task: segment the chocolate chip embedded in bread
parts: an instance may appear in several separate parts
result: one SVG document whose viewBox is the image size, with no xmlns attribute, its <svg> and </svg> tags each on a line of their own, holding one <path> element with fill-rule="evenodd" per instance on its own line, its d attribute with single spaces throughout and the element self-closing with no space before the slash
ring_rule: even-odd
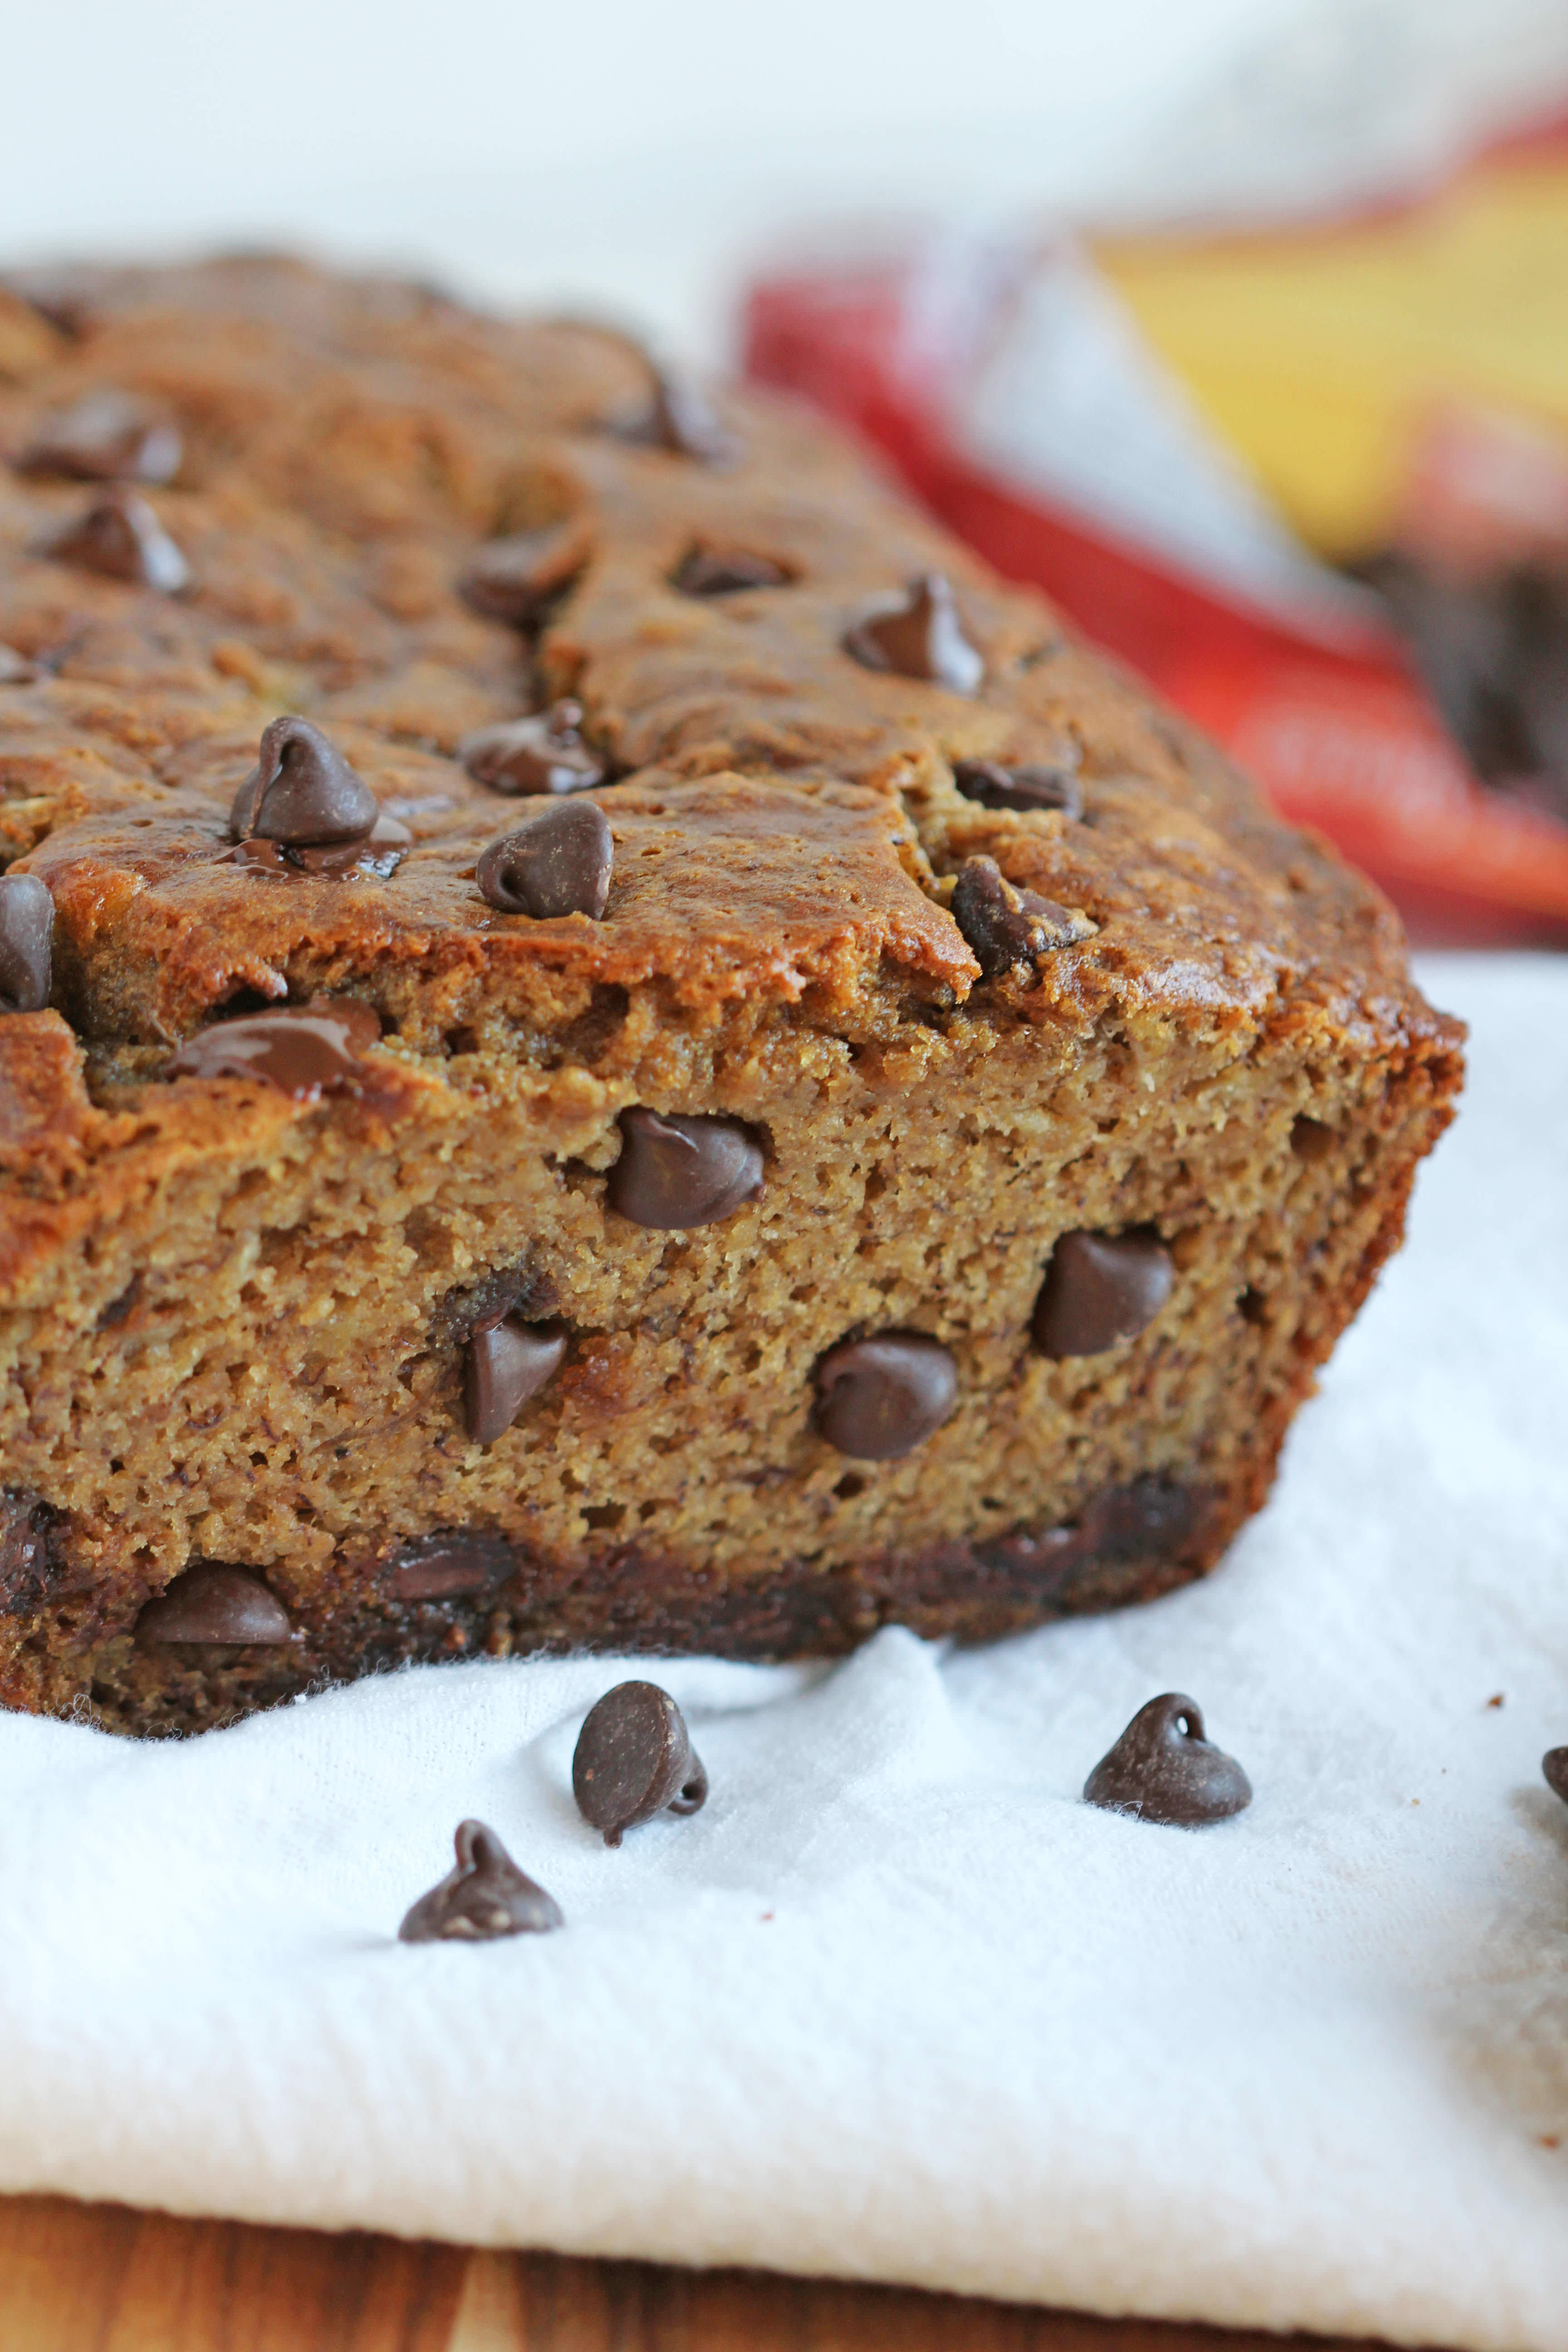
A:
<svg viewBox="0 0 1568 2352">
<path fill-rule="evenodd" d="M 28 685 L 36 682 L 41 675 L 40 666 L 5 643 L 0 643 L 0 685 Z"/>
<path fill-rule="evenodd" d="M 381 1022 L 374 1008 L 359 1000 L 317 996 L 305 1006 L 289 1007 L 217 1024 L 188 1038 L 164 1066 L 164 1076 L 260 1078 L 297 1101 L 314 1101 L 323 1093 L 358 1087 L 365 1076 L 361 1056 L 381 1035 Z"/>
<path fill-rule="evenodd" d="M 465 1402 L 468 1433 L 479 1444 L 491 1444 L 510 1428 L 522 1404 L 545 1386 L 558 1370 L 567 1349 L 567 1334 L 557 1325 L 531 1325 L 508 1316 L 474 1330 L 468 1343 L 465 1370 Z"/>
<path fill-rule="evenodd" d="M 234 1566 L 200 1563 L 176 1577 L 163 1595 L 146 1603 L 137 1621 L 136 1634 L 142 1642 L 274 1645 L 288 1643 L 293 1631 L 287 1611 L 258 1574 Z"/>
<path fill-rule="evenodd" d="M 1568 1803 L 1568 1746 L 1550 1749 L 1542 1758 L 1542 1773 L 1548 1784 L 1564 1801 Z"/>
<path fill-rule="evenodd" d="M 739 444 L 721 424 L 702 394 L 688 377 L 656 366 L 650 360 L 651 387 L 647 406 L 630 415 L 616 419 L 609 429 L 621 440 L 658 448 L 708 464 L 724 464 L 739 456 Z"/>
<path fill-rule="evenodd" d="M 968 858 L 959 870 L 949 908 L 987 980 L 998 980 L 1018 966 L 1028 966 L 1046 953 L 1086 937 L 1091 927 L 1054 901 L 1008 883 L 993 857 L 978 856 Z"/>
<path fill-rule="evenodd" d="M 691 1746 L 680 1708 L 665 1690 L 647 1681 L 627 1681 L 606 1693 L 590 1711 L 582 1727 L 573 1759 L 573 1790 L 582 1816 L 603 1834 L 606 1846 L 619 1846 L 624 1832 L 667 1810 L 684 1816 L 700 1810 L 708 1796 L 708 1775 Z"/>
<path fill-rule="evenodd" d="M 0 877 L 0 1014 L 39 1011 L 47 1004 L 50 988 L 55 909 L 50 892 L 41 880 L 31 875 L 10 873 Z"/>
<path fill-rule="evenodd" d="M 1169 1251 L 1155 1238 L 1135 1234 L 1110 1235 L 1079 1231 L 1061 1235 L 1055 1245 L 1032 1319 L 1035 1342 L 1045 1355 L 1057 1359 L 1095 1355 L 1137 1334 L 1152 1321 L 1171 1293 L 1175 1273 Z"/>
<path fill-rule="evenodd" d="M 579 730 L 583 714 L 580 703 L 568 699 L 557 702 L 548 712 L 487 726 L 462 738 L 458 754 L 468 774 L 491 790 L 510 795 L 568 795 L 604 782 L 609 773 L 608 763 L 584 741 Z"/>
<path fill-rule="evenodd" d="M 164 531 L 151 506 L 132 493 L 116 490 L 40 541 L 37 552 L 81 569 L 174 595 L 190 583 L 191 568 L 176 542 Z"/>
<path fill-rule="evenodd" d="M 933 682 L 967 697 L 977 692 L 985 677 L 984 656 L 966 636 L 950 583 L 942 573 L 928 572 L 912 582 L 900 603 L 875 610 L 852 625 L 842 639 L 843 649 L 865 667 Z"/>
<path fill-rule="evenodd" d="M 838 1451 L 855 1459 L 879 1461 L 900 1458 L 927 1440 L 949 1417 L 957 1395 L 957 1371 L 950 1352 L 936 1340 L 921 1334 L 889 1333 L 840 1344 L 823 1356 L 816 1369 L 818 1395 L 815 1423 L 822 1436 Z"/>
<path fill-rule="evenodd" d="M 1005 763 L 984 759 L 955 761 L 952 773 L 958 789 L 967 799 L 989 808 L 1016 811 L 1058 810 L 1070 821 L 1081 820 L 1085 805 L 1082 786 L 1071 768 L 1037 763 Z"/>
<path fill-rule="evenodd" d="M 326 736 L 307 719 L 290 715 L 273 720 L 261 734 L 257 765 L 237 793 L 231 810 L 231 830 L 239 840 L 256 836 L 295 847 L 330 845 L 363 840 L 370 835 L 381 814 L 374 795 Z"/>
<path fill-rule="evenodd" d="M 518 1555 L 501 1537 L 474 1531 L 448 1530 L 413 1539 L 399 1548 L 385 1566 L 385 1590 L 391 1598 L 403 1601 L 444 1601 L 489 1591 L 510 1580 L 518 1565 Z"/>
<path fill-rule="evenodd" d="M 1168 1693 L 1145 1704 L 1090 1774 L 1082 1791 L 1086 1802 L 1106 1809 L 1131 1813 L 1152 1822 L 1187 1827 L 1202 1825 L 1232 1817 L 1250 1804 L 1253 1791 L 1246 1772 L 1235 1759 L 1205 1739 L 1203 1716 L 1195 1703 L 1181 1693 Z"/>
<path fill-rule="evenodd" d="M 689 1229 L 721 1221 L 763 1191 L 763 1151 L 752 1129 L 741 1120 L 721 1117 L 663 1115 L 639 1105 L 620 1114 L 623 1150 L 609 1172 L 606 1192 L 608 1206 L 636 1224 L 657 1230 Z"/>
<path fill-rule="evenodd" d="M 499 910 L 545 919 L 584 914 L 596 920 L 604 916 L 614 864 L 614 840 L 608 820 L 593 802 L 565 802 L 491 845 L 479 858 L 475 877 L 483 898 Z"/>
<path fill-rule="evenodd" d="M 792 584 L 793 574 L 773 559 L 740 550 L 710 549 L 699 546 L 689 551 L 670 575 L 670 584 L 681 593 L 693 597 L 722 596 L 762 588 Z"/>
<path fill-rule="evenodd" d="M 397 1931 L 401 1941 L 488 1940 L 519 1934 L 549 1932 L 564 1926 L 563 1916 L 552 1897 L 518 1867 L 496 1833 L 478 1820 L 465 1820 L 455 1832 L 456 1865 L 447 1877 L 409 1908 Z"/>
<path fill-rule="evenodd" d="M 177 473 L 184 454 L 181 432 L 150 404 L 116 389 L 103 388 L 88 394 L 71 405 L 47 417 L 16 462 L 16 470 L 24 475 L 91 480 L 166 483 Z"/>
<path fill-rule="evenodd" d="M 482 616 L 526 628 L 539 622 L 551 601 L 571 584 L 587 560 L 588 543 L 582 527 L 574 521 L 507 536 L 489 542 L 475 553 L 458 578 L 458 592 L 469 607 Z"/>
</svg>

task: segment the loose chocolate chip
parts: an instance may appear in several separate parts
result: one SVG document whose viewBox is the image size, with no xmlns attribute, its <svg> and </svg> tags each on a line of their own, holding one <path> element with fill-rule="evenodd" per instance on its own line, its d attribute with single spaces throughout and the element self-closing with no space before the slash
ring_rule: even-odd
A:
<svg viewBox="0 0 1568 2352">
<path fill-rule="evenodd" d="M 566 1351 L 567 1335 L 558 1325 L 531 1325 L 512 1316 L 476 1329 L 468 1341 L 465 1371 L 465 1396 L 468 1433 L 478 1444 L 490 1444 L 510 1426 L 522 1404 L 547 1384 L 560 1366 Z"/>
<path fill-rule="evenodd" d="M 952 774 L 958 789 L 967 798 L 985 807 L 1025 812 L 1042 809 L 1058 809 L 1070 822 L 1081 819 L 1084 809 L 1083 791 L 1077 776 L 1069 768 L 1030 763 L 1005 763 L 984 760 L 970 760 L 955 762 Z"/>
<path fill-rule="evenodd" d="M 314 846 L 362 841 L 373 832 L 381 812 L 373 793 L 321 730 L 300 717 L 287 716 L 270 722 L 260 738 L 258 763 L 236 797 L 231 812 L 231 831 L 239 841 L 255 836 L 293 846 Z"/>
<path fill-rule="evenodd" d="M 17 461 L 17 470 L 24 475 L 92 480 L 166 483 L 177 473 L 184 454 L 181 432 L 146 402 L 108 388 L 88 394 L 69 407 L 48 416 Z"/>
<path fill-rule="evenodd" d="M 478 550 L 458 579 L 458 592 L 471 609 L 483 616 L 526 629 L 539 623 L 552 599 L 562 593 L 583 568 L 589 550 L 581 527 L 570 522 L 497 539 Z"/>
<path fill-rule="evenodd" d="M 177 1576 L 161 1596 L 145 1604 L 135 1627 L 138 1638 L 143 1642 L 273 1645 L 289 1642 L 292 1628 L 286 1610 L 258 1575 L 237 1567 L 201 1563 Z"/>
<path fill-rule="evenodd" d="M 462 738 L 458 753 L 468 773 L 489 789 L 510 795 L 568 795 L 605 782 L 609 772 L 606 761 L 584 743 L 579 730 L 583 713 L 580 703 L 563 699 L 545 713 L 489 726 Z"/>
<path fill-rule="evenodd" d="M 721 1221 L 763 1191 L 763 1153 L 752 1129 L 742 1120 L 720 1117 L 665 1115 L 637 1106 L 619 1115 L 623 1149 L 608 1177 L 607 1205 L 634 1223 L 655 1230 L 687 1229 Z"/>
<path fill-rule="evenodd" d="M 1110 1235 L 1080 1231 L 1064 1234 L 1057 1240 L 1032 1320 L 1035 1342 L 1046 1356 L 1058 1359 L 1095 1355 L 1142 1331 L 1160 1310 L 1172 1288 L 1175 1273 L 1169 1251 L 1155 1238 L 1135 1234 Z"/>
<path fill-rule="evenodd" d="M 12 873 L 0 877 L 0 1014 L 38 1011 L 47 1005 L 50 990 L 54 907 L 48 888 L 35 876 Z"/>
<path fill-rule="evenodd" d="M 495 1832 L 471 1818 L 460 1823 L 455 1834 L 456 1865 L 447 1877 L 412 1906 L 397 1930 L 404 1942 L 443 1940 L 488 1940 L 524 1933 L 546 1933 L 564 1926 L 563 1913 L 549 1894 L 520 1870 Z"/>
<path fill-rule="evenodd" d="M 667 1692 L 647 1681 L 627 1681 L 606 1693 L 589 1712 L 581 1729 L 573 1761 L 574 1793 L 582 1816 L 603 1834 L 606 1846 L 618 1846 L 626 1831 L 667 1810 L 684 1816 L 700 1810 L 709 1794 L 706 1771 L 693 1750 L 679 1706 Z"/>
<path fill-rule="evenodd" d="M 0 685 L 26 685 L 35 683 L 41 674 L 38 665 L 9 646 L 0 642 Z"/>
<path fill-rule="evenodd" d="M 896 1332 L 839 1344 L 821 1358 L 816 1369 L 818 1397 L 815 1423 L 821 1435 L 838 1451 L 855 1459 L 879 1461 L 900 1458 L 927 1440 L 950 1417 L 957 1394 L 957 1369 L 947 1349 L 925 1335 Z"/>
<path fill-rule="evenodd" d="M 648 404 L 641 412 L 611 425 L 617 437 L 635 444 L 657 447 L 708 464 L 728 463 L 739 454 L 738 444 L 719 420 L 699 390 L 688 378 L 650 365 L 652 381 Z"/>
<path fill-rule="evenodd" d="M 355 999 L 316 996 L 307 1003 L 219 1023 L 188 1038 L 165 1066 L 166 1076 L 262 1078 L 296 1101 L 315 1101 L 324 1092 L 362 1087 L 366 1075 L 361 1057 L 379 1039 L 382 1026 L 374 1007 Z"/>
<path fill-rule="evenodd" d="M 755 589 L 791 584 L 792 574 L 773 560 L 742 551 L 699 548 L 691 549 L 670 575 L 671 584 L 684 594 L 695 597 L 721 596 Z"/>
<path fill-rule="evenodd" d="M 478 886 L 486 901 L 501 911 L 524 914 L 542 919 L 584 914 L 596 920 L 604 916 L 614 863 L 614 839 L 608 821 L 595 803 L 569 801 L 562 803 L 490 845 L 480 857 L 475 873 Z"/>
<path fill-rule="evenodd" d="M 400 1548 L 387 1565 L 385 1588 L 391 1597 L 401 1601 L 442 1601 L 490 1591 L 509 1580 L 518 1565 L 517 1554 L 502 1538 L 455 1529 L 417 1538 Z"/>
<path fill-rule="evenodd" d="M 1136 1814 L 1146 1821 L 1167 1825 L 1197 1826 L 1234 1816 L 1251 1803 L 1252 1790 L 1247 1774 L 1236 1760 L 1206 1740 L 1202 1712 L 1188 1696 L 1170 1692 L 1144 1705 L 1089 1776 L 1082 1792 L 1087 1802 L 1102 1808 Z"/>
<path fill-rule="evenodd" d="M 911 582 L 901 603 L 874 611 L 851 626 L 843 638 L 844 649 L 865 667 L 934 682 L 963 696 L 976 693 L 984 678 L 984 659 L 964 634 L 952 589 L 944 575 L 931 572 Z"/>
<path fill-rule="evenodd" d="M 966 859 L 959 872 L 951 899 L 951 912 L 987 980 L 1000 980 L 1016 967 L 1030 965 L 1046 953 L 1085 937 L 1089 927 L 1056 902 L 1008 883 L 993 857 L 976 856 Z"/>
<path fill-rule="evenodd" d="M 79 568 L 173 594 L 189 585 L 191 568 L 181 550 L 163 529 L 150 505 L 132 492 L 114 491 L 40 542 L 37 551 Z"/>
<path fill-rule="evenodd" d="M 1542 1759 L 1542 1771 L 1548 1784 L 1559 1797 L 1568 1803 L 1568 1747 L 1559 1747 L 1547 1752 Z"/>
</svg>

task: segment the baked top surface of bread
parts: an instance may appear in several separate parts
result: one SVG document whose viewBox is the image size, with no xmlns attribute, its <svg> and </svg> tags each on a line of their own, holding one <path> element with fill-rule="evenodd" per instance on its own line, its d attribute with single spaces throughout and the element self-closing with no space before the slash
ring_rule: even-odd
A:
<svg viewBox="0 0 1568 2352">
<path fill-rule="evenodd" d="M 1026 1455 L 1040 1382 L 1057 1382 L 1038 1496 L 1047 1526 L 1182 1463 L 1139 1444 L 1089 1442 L 1119 1425 L 1156 1429 L 1154 1358 L 1131 1339 L 1119 1403 L 1068 1385 L 1030 1354 L 1029 1310 L 1055 1234 L 1158 1229 L 1175 1261 L 1213 1201 L 1215 1231 L 1250 1235 L 1209 1276 L 1180 1278 L 1217 1302 L 1202 1340 L 1219 1412 L 1247 1252 L 1289 1196 L 1303 1254 L 1346 1219 L 1335 1179 L 1351 1183 L 1365 1226 L 1268 1375 L 1267 1461 L 1311 1371 L 1394 1239 L 1413 1163 L 1457 1085 L 1458 1033 L 1410 984 L 1396 919 L 1321 843 L 1286 826 L 1191 729 L 1076 642 L 1034 593 L 1004 586 L 869 472 L 858 454 L 782 403 L 728 394 L 717 420 L 623 336 L 482 319 L 417 288 L 333 278 L 286 261 L 16 277 L 0 292 L 0 859 L 47 886 L 54 906 L 48 1006 L 0 1014 L 0 1295 L 10 1314 L 13 1412 L 5 1446 L 15 1522 L 97 1567 L 97 1596 L 28 1640 L 94 1655 L 191 1559 L 241 1561 L 288 1585 L 447 1528 L 488 1528 L 609 1591 L 628 1612 L 626 1532 L 647 1521 L 664 1572 L 789 1577 L 909 1557 L 930 1510 L 900 1468 L 860 1493 L 810 1421 L 811 1363 L 889 1325 L 940 1333 L 957 1358 L 1002 1349 L 982 1384 L 996 1458 L 970 1433 L 1002 1529 L 1037 1520 Z M 691 1238 L 637 1234 L 613 1209 L 628 1111 L 746 1121 L 767 1164 L 760 1197 Z M 495 1282 L 575 1337 L 551 1389 L 489 1449 L 447 1475 L 460 1357 Z M 374 797 L 377 832 L 342 843 L 279 840 L 236 823 L 264 730 L 286 714 L 308 720 Z M 331 1504 L 289 1396 L 340 1391 L 300 1337 L 321 1282 L 282 1269 L 334 1228 L 367 1304 L 353 1376 L 365 1410 L 308 1400 L 324 1455 L 385 1445 L 392 1484 Z M 601 811 L 599 911 L 515 911 L 485 880 L 487 849 L 554 807 Z M 357 1000 L 379 1019 L 342 1064 L 291 1091 L 238 1049 L 274 1009 Z M 114 1384 L 217 1434 L 174 1442 L 179 1493 L 157 1492 L 150 1456 L 113 1476 L 70 1467 L 73 1439 L 131 1456 L 110 1427 L 90 1435 Z M 631 1492 L 683 1381 L 697 1382 L 706 1513 Z M 614 1503 L 571 1502 L 573 1433 L 561 1413 L 601 1413 L 594 1477 L 615 1457 Z M 1233 1496 L 1226 1527 L 1255 1504 L 1267 1469 L 1203 1474 Z M 195 1310 L 204 1278 L 226 1300 L 232 1367 Z M 931 1540 L 969 1542 L 975 1496 L 937 1512 Z M 31 1667 L 12 1675 L 25 1703 L 59 1703 Z M 381 1235 L 405 1235 L 403 1302 Z M 1312 1171 L 1315 1129 L 1350 1157 Z M 747 1324 L 763 1381 L 742 1389 Z"/>
</svg>

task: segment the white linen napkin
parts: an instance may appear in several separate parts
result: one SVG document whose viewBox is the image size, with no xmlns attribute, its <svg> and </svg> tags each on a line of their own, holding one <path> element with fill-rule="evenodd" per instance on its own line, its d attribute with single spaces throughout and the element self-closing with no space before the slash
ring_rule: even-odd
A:
<svg viewBox="0 0 1568 2352">
<path fill-rule="evenodd" d="M 892 1630 L 832 1668 L 760 1669 L 693 1660 L 651 1669 L 680 1699 L 713 1785 L 705 1811 L 646 1826 L 608 1852 L 576 1817 L 568 1772 L 581 1715 L 627 1667 L 607 1660 L 463 1664 L 395 1674 L 184 1743 L 128 1745 L 72 1725 L 0 1716 L 0 2183 L 200 2213 L 908 2282 L 1089 2308 L 1531 2352 L 1568 2352 L 1568 1811 L 1541 1781 L 1541 1751 L 1568 1737 L 1568 961 L 1429 959 L 1428 991 L 1474 1022 L 1472 1076 L 1461 1118 L 1420 1181 L 1411 1234 L 1298 1425 L 1275 1500 L 1211 1580 L 1152 1606 L 955 1654 Z M 1200 1832 L 1153 1827 L 1079 1803 L 1083 1778 L 1142 1701 L 1169 1687 L 1192 1693 L 1257 1787 L 1248 1813 Z M 461 1816 L 487 1820 L 564 1909 L 564 1932 L 478 1946 L 399 1946 L 403 1909 L 446 1870 Z"/>
</svg>

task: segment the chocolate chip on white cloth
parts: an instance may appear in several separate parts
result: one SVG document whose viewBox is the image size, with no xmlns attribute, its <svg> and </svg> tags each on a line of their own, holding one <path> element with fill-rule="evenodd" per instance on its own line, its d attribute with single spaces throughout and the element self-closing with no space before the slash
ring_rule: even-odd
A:
<svg viewBox="0 0 1568 2352">
<path fill-rule="evenodd" d="M 1547 1751 L 1542 1759 L 1542 1773 L 1548 1784 L 1557 1795 L 1568 1803 L 1568 1745 Z"/>
<path fill-rule="evenodd" d="M 1063 1234 L 1057 1240 L 1033 1316 L 1034 1340 L 1044 1354 L 1054 1359 L 1092 1356 L 1140 1333 L 1161 1309 L 1174 1285 L 1174 1265 L 1169 1251 L 1156 1237 L 1136 1234 L 1110 1235 L 1080 1231 Z"/>
<path fill-rule="evenodd" d="M 684 1816 L 699 1811 L 709 1794 L 706 1771 L 691 1748 L 684 1719 L 675 1700 L 658 1685 L 640 1680 L 617 1685 L 596 1703 L 584 1721 L 573 1759 L 574 1794 L 583 1817 L 602 1832 L 606 1845 L 618 1847 L 625 1831 L 667 1810 Z"/>
<path fill-rule="evenodd" d="M 235 1566 L 205 1562 L 192 1567 L 175 1578 L 162 1595 L 147 1602 L 137 1620 L 137 1639 L 156 1643 L 276 1645 L 289 1642 L 292 1629 L 288 1612 L 258 1574 Z"/>
<path fill-rule="evenodd" d="M 1153 1823 L 1195 1827 L 1231 1817 L 1249 1805 L 1253 1793 L 1247 1776 L 1237 1760 L 1206 1740 L 1201 1709 L 1183 1693 L 1167 1693 L 1146 1703 L 1089 1777 L 1082 1792 L 1087 1802 L 1105 1809 L 1130 1812 Z"/>
<path fill-rule="evenodd" d="M 507 1315 L 475 1328 L 467 1345 L 465 1370 L 465 1402 L 468 1433 L 479 1444 L 490 1444 L 510 1426 L 522 1404 L 545 1386 L 558 1370 L 567 1349 L 567 1333 L 559 1324 L 534 1325 Z"/>
<path fill-rule="evenodd" d="M 498 909 L 543 919 L 583 914 L 597 921 L 605 913 L 614 864 L 614 840 L 609 822 L 592 802 L 564 801 L 489 846 L 479 860 L 475 877 L 483 898 Z"/>
<path fill-rule="evenodd" d="M 173 595 L 190 584 L 191 568 L 182 551 L 162 526 L 150 504 L 133 493 L 116 489 L 47 536 L 37 546 L 36 552 L 84 570 Z"/>
<path fill-rule="evenodd" d="M 37 877 L 12 872 L 0 877 L 0 1014 L 36 1012 L 47 1006 L 50 991 L 55 910 L 50 891 Z"/>
<path fill-rule="evenodd" d="M 292 847 L 324 846 L 364 840 L 375 827 L 381 813 L 375 796 L 322 731 L 302 718 L 291 714 L 271 721 L 261 735 L 257 765 L 240 789 L 231 809 L 230 824 L 237 840 L 260 836 Z"/>
<path fill-rule="evenodd" d="M 985 677 L 984 657 L 965 635 L 951 585 L 943 574 L 931 572 L 913 580 L 899 603 L 873 609 L 850 627 L 843 637 L 843 649 L 864 667 L 935 683 L 968 697 L 977 692 Z"/>
<path fill-rule="evenodd" d="M 398 1939 L 408 1943 L 440 1940 L 489 1940 L 526 1933 L 546 1933 L 564 1926 L 563 1914 L 552 1896 L 519 1868 L 497 1834 L 479 1821 L 462 1821 L 455 1833 L 456 1864 L 447 1877 L 413 1905 L 399 1926 Z"/>
<path fill-rule="evenodd" d="M 936 1340 L 923 1334 L 893 1332 L 842 1343 L 826 1352 L 817 1364 L 816 1426 L 826 1441 L 850 1458 L 877 1461 L 900 1458 L 929 1438 L 949 1418 L 957 1396 L 957 1371 L 952 1354 Z"/>
<path fill-rule="evenodd" d="M 666 1115 L 638 1105 L 619 1115 L 623 1150 L 609 1173 L 606 1193 L 609 1207 L 636 1224 L 658 1230 L 689 1229 L 722 1220 L 763 1192 L 764 1161 L 762 1147 L 751 1127 L 738 1119 L 721 1117 Z"/>
</svg>

